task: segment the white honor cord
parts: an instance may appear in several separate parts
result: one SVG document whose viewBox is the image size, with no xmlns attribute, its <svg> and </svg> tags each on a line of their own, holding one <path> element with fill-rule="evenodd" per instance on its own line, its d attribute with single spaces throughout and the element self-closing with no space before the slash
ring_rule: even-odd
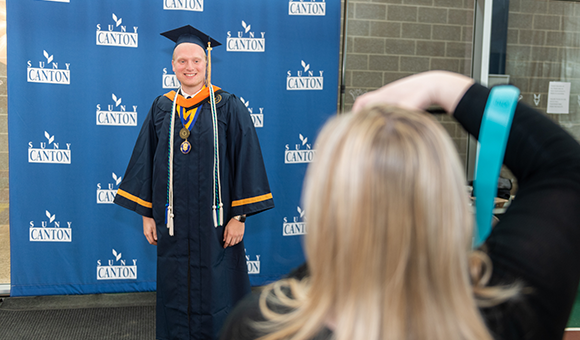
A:
<svg viewBox="0 0 580 340">
<path fill-rule="evenodd" d="M 169 235 L 174 237 L 174 225 L 173 202 L 173 169 L 174 147 L 174 140 L 175 114 L 177 97 L 180 91 L 181 87 L 179 87 L 176 93 L 173 101 L 172 110 L 170 116 L 170 132 L 169 141 L 170 145 L 169 150 L 169 172 L 168 205 L 166 214 L 167 226 L 169 230 Z"/>
<path fill-rule="evenodd" d="M 214 199 L 213 201 L 215 205 L 217 201 L 217 206 L 213 205 L 213 211 L 214 225 L 217 229 L 217 227 L 223 225 L 223 204 L 221 198 L 221 185 L 219 159 L 219 135 L 217 123 L 217 114 L 215 104 L 215 97 L 213 89 L 213 85 L 209 84 L 210 96 L 210 102 L 211 108 L 214 133 Z M 216 195 L 216 188 L 217 190 L 217 198 Z"/>
</svg>

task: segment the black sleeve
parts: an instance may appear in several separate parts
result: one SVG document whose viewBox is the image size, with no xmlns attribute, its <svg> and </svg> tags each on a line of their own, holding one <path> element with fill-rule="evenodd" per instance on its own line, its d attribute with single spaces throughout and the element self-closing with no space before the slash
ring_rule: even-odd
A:
<svg viewBox="0 0 580 340">
<path fill-rule="evenodd" d="M 524 104 L 518 104 L 514 117 L 506 149 L 504 163 L 518 179 L 519 189 L 515 199 L 495 227 L 486 242 L 486 248 L 494 266 L 491 284 L 509 283 L 518 280 L 531 289 L 531 293 L 524 291 L 516 304 L 521 307 L 498 308 L 504 311 L 511 310 L 510 315 L 503 315 L 495 330 L 490 326 L 497 334 L 518 334 L 520 339 L 561 339 L 576 295 L 580 276 L 580 146 L 571 136 L 549 118 Z M 471 135 L 478 136 L 481 121 L 489 92 L 487 88 L 476 84 L 469 89 L 457 106 L 454 116 Z M 483 310 L 484 315 L 491 315 L 489 311 Z"/>
<path fill-rule="evenodd" d="M 252 326 L 254 322 L 260 321 L 264 321 L 264 320 L 259 307 L 259 292 L 252 292 L 239 302 L 228 317 L 222 329 L 220 340 L 249 340 L 258 338 L 260 335 Z"/>
<path fill-rule="evenodd" d="M 232 183 L 231 202 L 230 212 L 232 216 L 244 214 L 250 216 L 264 211 L 274 207 L 273 195 L 271 193 L 258 137 L 248 110 L 240 100 L 234 95 L 230 95 L 227 102 L 230 119 L 228 126 L 228 149 L 232 170 L 230 175 Z"/>
<path fill-rule="evenodd" d="M 158 140 L 154 117 L 160 110 L 158 107 L 159 96 L 153 103 L 144 121 L 136 142 L 128 165 L 114 200 L 114 203 L 130 210 L 134 211 L 143 216 L 149 217 L 153 217 L 152 210 L 152 189 L 153 163 L 157 146 Z"/>
</svg>

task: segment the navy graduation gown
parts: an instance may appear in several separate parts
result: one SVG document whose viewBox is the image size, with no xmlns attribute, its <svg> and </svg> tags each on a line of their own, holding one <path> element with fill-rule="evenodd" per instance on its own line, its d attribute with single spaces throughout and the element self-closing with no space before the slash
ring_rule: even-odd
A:
<svg viewBox="0 0 580 340">
<path fill-rule="evenodd" d="M 214 186 L 213 175 L 213 157 L 214 143 L 211 112 L 208 95 L 208 89 L 204 87 L 201 93 L 189 100 L 178 95 L 177 104 L 187 109 L 203 105 L 201 111 L 188 139 L 192 148 L 188 155 L 179 151 L 183 139 L 179 137 L 179 131 L 183 126 L 179 117 L 175 114 L 174 173 L 174 236 L 169 236 L 165 220 L 165 207 L 167 202 L 169 125 L 174 91 L 156 98 L 143 124 L 128 166 L 115 198 L 115 203 L 141 214 L 155 219 L 158 239 L 156 332 L 158 339 L 216 339 L 226 316 L 237 301 L 250 291 L 243 241 L 234 246 L 223 249 L 223 239 L 224 227 L 233 216 L 245 214 L 252 215 L 274 207 L 258 140 L 249 111 L 238 98 L 215 87 L 219 135 L 221 185 L 224 208 L 224 226 L 214 228 L 212 212 Z"/>
</svg>

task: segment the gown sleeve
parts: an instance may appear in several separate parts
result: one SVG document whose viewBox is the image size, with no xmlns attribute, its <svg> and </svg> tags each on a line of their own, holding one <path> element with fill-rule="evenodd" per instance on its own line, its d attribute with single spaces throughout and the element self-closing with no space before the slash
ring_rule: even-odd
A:
<svg viewBox="0 0 580 340">
<path fill-rule="evenodd" d="M 228 125 L 228 150 L 232 150 L 228 156 L 232 165 L 231 175 L 232 187 L 230 212 L 232 216 L 241 215 L 252 215 L 270 209 L 274 207 L 273 197 L 271 193 L 264 163 L 258 138 L 251 118 L 247 109 L 235 95 L 231 95 L 229 101 L 230 121 Z"/>
<path fill-rule="evenodd" d="M 144 121 L 136 142 L 135 146 L 124 176 L 117 192 L 114 203 L 147 217 L 153 217 L 152 212 L 152 183 L 153 163 L 156 147 L 157 149 L 158 138 L 155 127 L 154 117 L 158 110 L 157 106 L 158 98 L 153 104 L 149 112 Z"/>
<path fill-rule="evenodd" d="M 546 116 L 520 102 L 516 108 L 503 162 L 517 178 L 519 188 L 515 199 L 492 231 L 484 246 L 493 263 L 491 285 L 521 282 L 525 288 L 516 300 L 499 307 L 481 310 L 490 327 L 498 339 L 510 338 L 527 339 L 561 339 L 574 302 L 580 277 L 580 145 L 568 133 Z M 489 91 L 486 87 L 475 84 L 466 93 L 456 108 L 454 116 L 470 134 L 478 137 L 482 117 Z"/>
</svg>

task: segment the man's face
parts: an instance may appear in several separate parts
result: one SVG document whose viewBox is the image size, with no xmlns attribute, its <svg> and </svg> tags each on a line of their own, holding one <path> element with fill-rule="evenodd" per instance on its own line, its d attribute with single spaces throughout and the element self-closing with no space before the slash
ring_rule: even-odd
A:
<svg viewBox="0 0 580 340">
<path fill-rule="evenodd" d="M 199 45 L 191 43 L 182 43 L 175 48 L 172 63 L 173 70 L 177 78 L 180 82 L 184 91 L 189 94 L 193 94 L 199 91 L 203 87 L 205 79 L 206 63 L 206 57 L 204 49 Z"/>
</svg>

